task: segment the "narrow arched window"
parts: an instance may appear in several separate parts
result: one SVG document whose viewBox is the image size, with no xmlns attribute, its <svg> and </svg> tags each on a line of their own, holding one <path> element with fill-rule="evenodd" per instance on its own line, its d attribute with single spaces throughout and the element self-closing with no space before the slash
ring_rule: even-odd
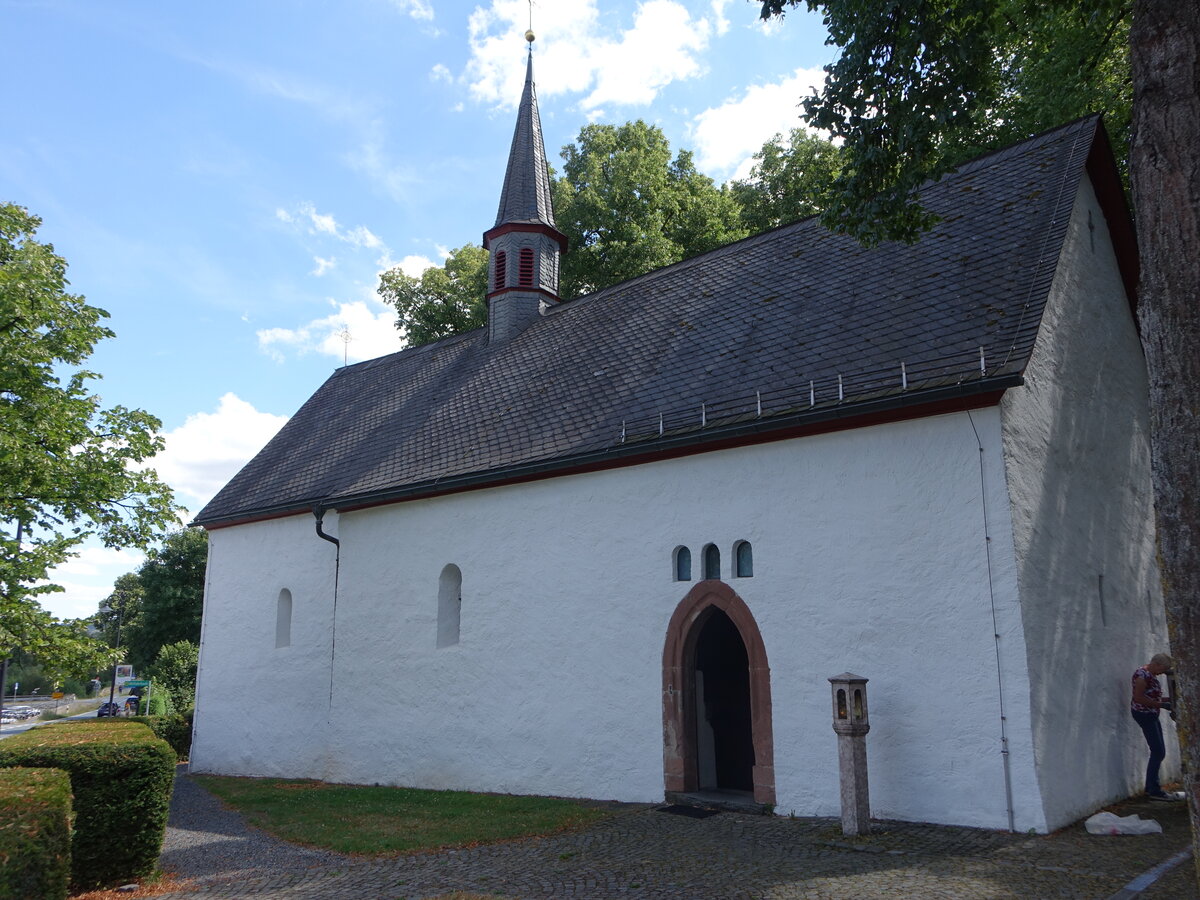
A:
<svg viewBox="0 0 1200 900">
<path fill-rule="evenodd" d="M 291 637 L 291 627 L 293 604 L 291 592 L 285 588 L 280 591 L 277 601 L 277 608 L 275 642 L 276 649 L 290 647 Z"/>
<path fill-rule="evenodd" d="M 495 260 L 493 289 L 498 290 L 506 286 L 506 271 L 507 255 L 505 251 L 501 250 L 496 253 Z"/>
<path fill-rule="evenodd" d="M 437 647 L 440 648 L 458 644 L 460 639 L 461 607 L 461 591 L 462 577 L 460 569 L 455 564 L 448 564 L 443 569 L 439 579 L 437 632 Z"/>
<path fill-rule="evenodd" d="M 519 285 L 525 287 L 530 287 L 534 286 L 534 252 L 532 248 L 525 247 L 520 249 L 519 258 L 519 269 L 518 273 L 519 281 Z"/>
<path fill-rule="evenodd" d="M 674 556 L 674 580 L 681 582 L 692 581 L 692 563 L 690 550 L 685 546 L 680 546 L 676 548 Z"/>
<path fill-rule="evenodd" d="M 753 556 L 751 543 L 747 541 L 739 541 L 734 545 L 735 565 L 735 577 L 753 577 Z"/>
<path fill-rule="evenodd" d="M 718 547 L 714 544 L 708 544 L 703 551 L 703 566 L 705 579 L 720 579 L 720 552 Z"/>
</svg>

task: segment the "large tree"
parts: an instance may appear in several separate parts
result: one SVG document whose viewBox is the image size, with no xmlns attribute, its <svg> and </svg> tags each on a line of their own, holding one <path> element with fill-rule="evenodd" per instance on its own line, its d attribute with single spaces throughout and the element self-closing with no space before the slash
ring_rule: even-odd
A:
<svg viewBox="0 0 1200 900">
<path fill-rule="evenodd" d="M 378 294 L 397 309 L 398 316 L 396 324 L 404 333 L 410 346 L 419 346 L 452 335 L 472 330 L 486 324 L 487 314 L 486 300 L 488 252 L 478 245 L 468 244 L 453 251 L 442 266 L 426 268 L 419 279 L 409 276 L 398 267 L 381 274 Z"/>
<path fill-rule="evenodd" d="M 207 533 L 199 529 L 183 529 L 167 536 L 160 547 L 151 550 L 146 561 L 138 570 L 137 577 L 141 590 L 139 608 L 123 627 L 122 644 L 128 648 L 127 658 L 137 672 L 143 671 L 154 662 L 163 646 L 181 641 L 199 643 L 207 556 Z"/>
<path fill-rule="evenodd" d="M 823 91 L 802 101 L 805 122 L 841 142 L 846 163 L 822 199 L 824 224 L 870 245 L 885 240 L 914 241 L 935 222 L 912 195 L 923 182 L 984 151 L 1013 142 L 1091 112 L 1102 111 L 1118 147 L 1128 140 L 1132 98 L 1129 89 L 1129 0 L 833 0 L 761 0 L 764 19 L 803 4 L 822 13 L 832 43 L 842 51 L 829 67 Z"/>
<path fill-rule="evenodd" d="M 552 182 L 556 224 L 568 238 L 570 250 L 562 259 L 560 295 L 568 300 L 723 245 L 745 235 L 734 196 L 697 171 L 690 151 L 681 151 L 672 159 L 670 145 L 661 129 L 639 120 L 619 126 L 596 124 L 584 126 L 575 142 L 562 148 L 563 174 Z"/>
<path fill-rule="evenodd" d="M 97 342 L 114 334 L 101 323 L 108 313 L 67 292 L 66 263 L 51 246 L 35 239 L 40 220 L 14 204 L 0 204 L 0 652 L 19 648 L 44 659 L 55 658 L 68 669 L 81 669 L 94 660 L 102 645 L 83 636 L 81 629 L 59 625 L 40 605 L 37 598 L 62 588 L 51 582 L 52 569 L 72 556 L 83 541 L 93 536 L 109 547 L 144 546 L 176 518 L 170 491 L 145 464 L 162 446 L 157 419 L 144 411 L 117 406 L 106 408 L 89 386 L 99 375 L 82 367 Z"/>
<path fill-rule="evenodd" d="M 758 233 L 803 219 L 822 210 L 831 185 L 842 168 L 842 151 L 835 144 L 802 128 L 793 128 L 787 141 L 777 134 L 754 155 L 754 163 L 749 178 L 733 182 L 731 190 L 738 205 L 742 222 L 751 233 Z"/>
<path fill-rule="evenodd" d="M 823 92 L 804 102 L 806 120 L 844 139 L 849 159 L 825 222 L 869 242 L 892 238 L 915 239 L 930 222 L 910 193 L 921 181 L 950 167 L 976 135 L 1056 125 L 1040 116 L 1064 117 L 1084 111 L 1071 104 L 1108 102 L 1120 137 L 1122 104 L 1132 105 L 1128 166 L 1140 254 L 1139 321 L 1150 380 L 1152 459 L 1160 568 L 1181 701 L 1179 713 L 1196 862 L 1200 868 L 1200 693 L 1200 429 L 1196 398 L 1200 396 L 1200 96 L 1200 0 L 811 0 L 762 0 L 762 16 L 769 17 L 801 3 L 821 12 L 840 56 L 829 68 Z M 1070 40 L 1056 40 L 1055 22 Z M 1119 42 L 1128 28 L 1128 49 Z"/>
<path fill-rule="evenodd" d="M 682 150 L 672 158 L 670 145 L 661 130 L 640 120 L 622 125 L 587 125 L 561 153 L 565 164 L 562 176 L 553 178 L 552 187 L 557 226 L 568 238 L 570 250 L 561 260 L 560 296 L 571 299 L 736 240 L 748 233 L 741 221 L 739 204 L 731 191 L 719 187 L 696 169 L 691 152 Z M 378 294 L 398 310 L 397 325 L 413 347 L 480 327 L 486 323 L 487 251 L 470 243 L 454 251 L 442 267 L 430 267 L 417 279 L 396 268 L 382 274 Z"/>
</svg>

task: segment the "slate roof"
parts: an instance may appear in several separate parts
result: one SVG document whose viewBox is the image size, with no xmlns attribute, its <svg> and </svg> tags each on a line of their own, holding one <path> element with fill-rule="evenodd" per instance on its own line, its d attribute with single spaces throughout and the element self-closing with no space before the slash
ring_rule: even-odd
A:
<svg viewBox="0 0 1200 900">
<path fill-rule="evenodd" d="M 532 53 L 527 62 L 527 72 L 506 170 L 495 226 L 512 223 L 545 225 L 555 227 L 549 176 L 533 78 Z"/>
<path fill-rule="evenodd" d="M 196 524 L 219 525 L 324 506 L 343 508 L 528 477 L 597 461 L 636 461 L 671 448 L 699 450 L 740 435 L 755 434 L 951 396 L 1001 390 L 1019 383 L 1035 339 L 1077 189 L 1095 142 L 1106 142 L 1097 117 L 1090 117 L 972 162 L 922 191 L 922 201 L 943 221 L 914 246 L 887 244 L 870 250 L 828 232 L 812 219 L 758 235 L 553 308 L 510 341 L 489 345 L 486 328 L 337 370 L 276 436 L 196 517 Z"/>
</svg>

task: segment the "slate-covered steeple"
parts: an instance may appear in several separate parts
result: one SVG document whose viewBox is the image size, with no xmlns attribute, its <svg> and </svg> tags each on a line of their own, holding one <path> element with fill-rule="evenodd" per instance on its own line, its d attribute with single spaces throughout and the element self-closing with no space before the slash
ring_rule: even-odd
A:
<svg viewBox="0 0 1200 900">
<path fill-rule="evenodd" d="M 483 237 L 483 245 L 489 252 L 489 338 L 494 341 L 507 339 L 520 332 L 538 317 L 544 305 L 558 302 L 559 257 L 566 249 L 567 239 L 555 226 L 548 171 L 533 79 L 532 54 L 530 49 L 526 78 L 502 189 L 496 223 Z M 532 42 L 532 32 L 527 32 L 526 39 Z"/>
</svg>

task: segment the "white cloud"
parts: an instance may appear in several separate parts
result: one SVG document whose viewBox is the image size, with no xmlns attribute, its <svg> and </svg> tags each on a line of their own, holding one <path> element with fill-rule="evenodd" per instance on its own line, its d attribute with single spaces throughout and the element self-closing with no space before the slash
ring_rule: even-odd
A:
<svg viewBox="0 0 1200 900">
<path fill-rule="evenodd" d="M 432 81 L 449 83 L 453 82 L 453 76 L 449 68 L 443 64 L 439 63 L 433 66 L 430 72 L 430 77 Z"/>
<path fill-rule="evenodd" d="M 139 550 L 108 548 L 101 545 L 93 546 L 86 545 L 81 548 L 77 557 L 57 568 L 55 572 L 64 572 L 74 577 L 99 575 L 108 569 L 115 567 L 120 568 L 122 572 L 134 570 L 144 562 L 146 556 Z"/>
<path fill-rule="evenodd" d="M 731 98 L 718 107 L 709 108 L 695 117 L 691 137 L 696 150 L 698 168 L 716 177 L 722 173 L 726 177 L 745 177 L 749 172 L 753 154 L 777 133 L 787 134 L 792 128 L 801 126 L 799 103 L 801 98 L 823 83 L 825 74 L 821 69 L 797 69 L 793 74 L 777 83 L 750 86 L 740 98 Z"/>
<path fill-rule="evenodd" d="M 323 275 L 329 270 L 334 268 L 336 264 L 336 259 L 331 257 L 327 259 L 319 256 L 314 256 L 314 260 L 316 267 L 310 274 L 319 277 Z"/>
<path fill-rule="evenodd" d="M 714 25 L 717 35 L 721 36 L 727 33 L 730 27 L 730 21 L 725 15 L 726 8 L 733 0 L 712 0 L 711 4 L 714 20 Z"/>
<path fill-rule="evenodd" d="M 165 449 L 155 457 L 152 465 L 160 477 L 176 491 L 182 503 L 193 511 L 197 511 L 247 463 L 287 421 L 287 417 L 259 411 L 251 404 L 232 393 L 227 393 L 220 398 L 216 411 L 195 413 L 187 417 L 184 424 L 164 434 Z"/>
<path fill-rule="evenodd" d="M 282 361 L 284 348 L 301 353 L 316 352 L 338 359 L 355 362 L 388 354 L 404 348 L 403 339 L 395 326 L 396 314 L 392 308 L 374 300 L 364 301 L 340 302 L 330 300 L 337 311 L 326 317 L 314 320 L 297 328 L 274 328 L 259 330 L 257 334 L 260 348 L 277 360 Z M 350 336 L 349 342 L 344 341 L 342 336 L 347 331 Z"/>
<path fill-rule="evenodd" d="M 407 255 L 398 263 L 393 263 L 393 266 L 398 265 L 406 275 L 415 278 L 419 278 L 426 269 L 440 265 L 438 263 L 423 255 Z"/>
<path fill-rule="evenodd" d="M 540 94 L 587 93 L 581 104 L 588 110 L 605 103 L 617 105 L 645 105 L 653 101 L 660 90 L 672 82 L 697 76 L 703 69 L 701 57 L 713 37 L 729 27 L 722 14 L 726 0 L 712 0 L 713 18 L 694 18 L 685 5 L 677 0 L 646 0 L 638 5 L 631 28 L 617 32 L 603 29 L 595 0 L 556 0 L 538 7 L 534 30 L 539 34 L 536 66 Z M 524 72 L 517 64 L 517 39 L 528 23 L 528 6 L 525 0 L 493 0 L 488 7 L 476 7 L 469 20 L 471 54 L 463 78 L 478 101 L 510 107 L 519 101 Z"/>
<path fill-rule="evenodd" d="M 393 6 L 402 13 L 406 13 L 413 19 L 425 21 L 432 21 L 434 18 L 434 11 L 428 0 L 391 0 Z"/>
<path fill-rule="evenodd" d="M 311 203 L 301 203 L 294 213 L 281 208 L 276 210 L 276 218 L 280 221 L 291 225 L 302 226 L 307 221 L 307 233 L 311 235 L 329 235 L 346 244 L 365 249 L 386 249 L 382 240 L 365 226 L 361 225 L 347 228 L 340 225 L 334 215 L 319 213 Z M 313 274 L 321 274 L 334 263 L 334 259 L 324 260 L 328 265 Z"/>
<path fill-rule="evenodd" d="M 371 249 L 378 248 L 383 246 L 382 241 L 368 229 L 365 226 L 359 225 L 339 236 L 344 240 L 356 246 Z"/>
<path fill-rule="evenodd" d="M 318 232 L 322 232 L 337 235 L 338 231 L 337 223 L 332 215 L 320 215 L 310 206 L 307 211 L 314 229 Z"/>
<path fill-rule="evenodd" d="M 81 618 L 93 615 L 102 601 L 112 592 L 112 585 L 120 575 L 135 571 L 145 560 L 144 554 L 136 550 L 107 549 L 92 539 L 80 547 L 78 556 L 56 567 L 51 574 L 52 582 L 62 587 L 63 591 L 41 595 L 38 602 L 51 613 L 60 618 Z"/>
</svg>

